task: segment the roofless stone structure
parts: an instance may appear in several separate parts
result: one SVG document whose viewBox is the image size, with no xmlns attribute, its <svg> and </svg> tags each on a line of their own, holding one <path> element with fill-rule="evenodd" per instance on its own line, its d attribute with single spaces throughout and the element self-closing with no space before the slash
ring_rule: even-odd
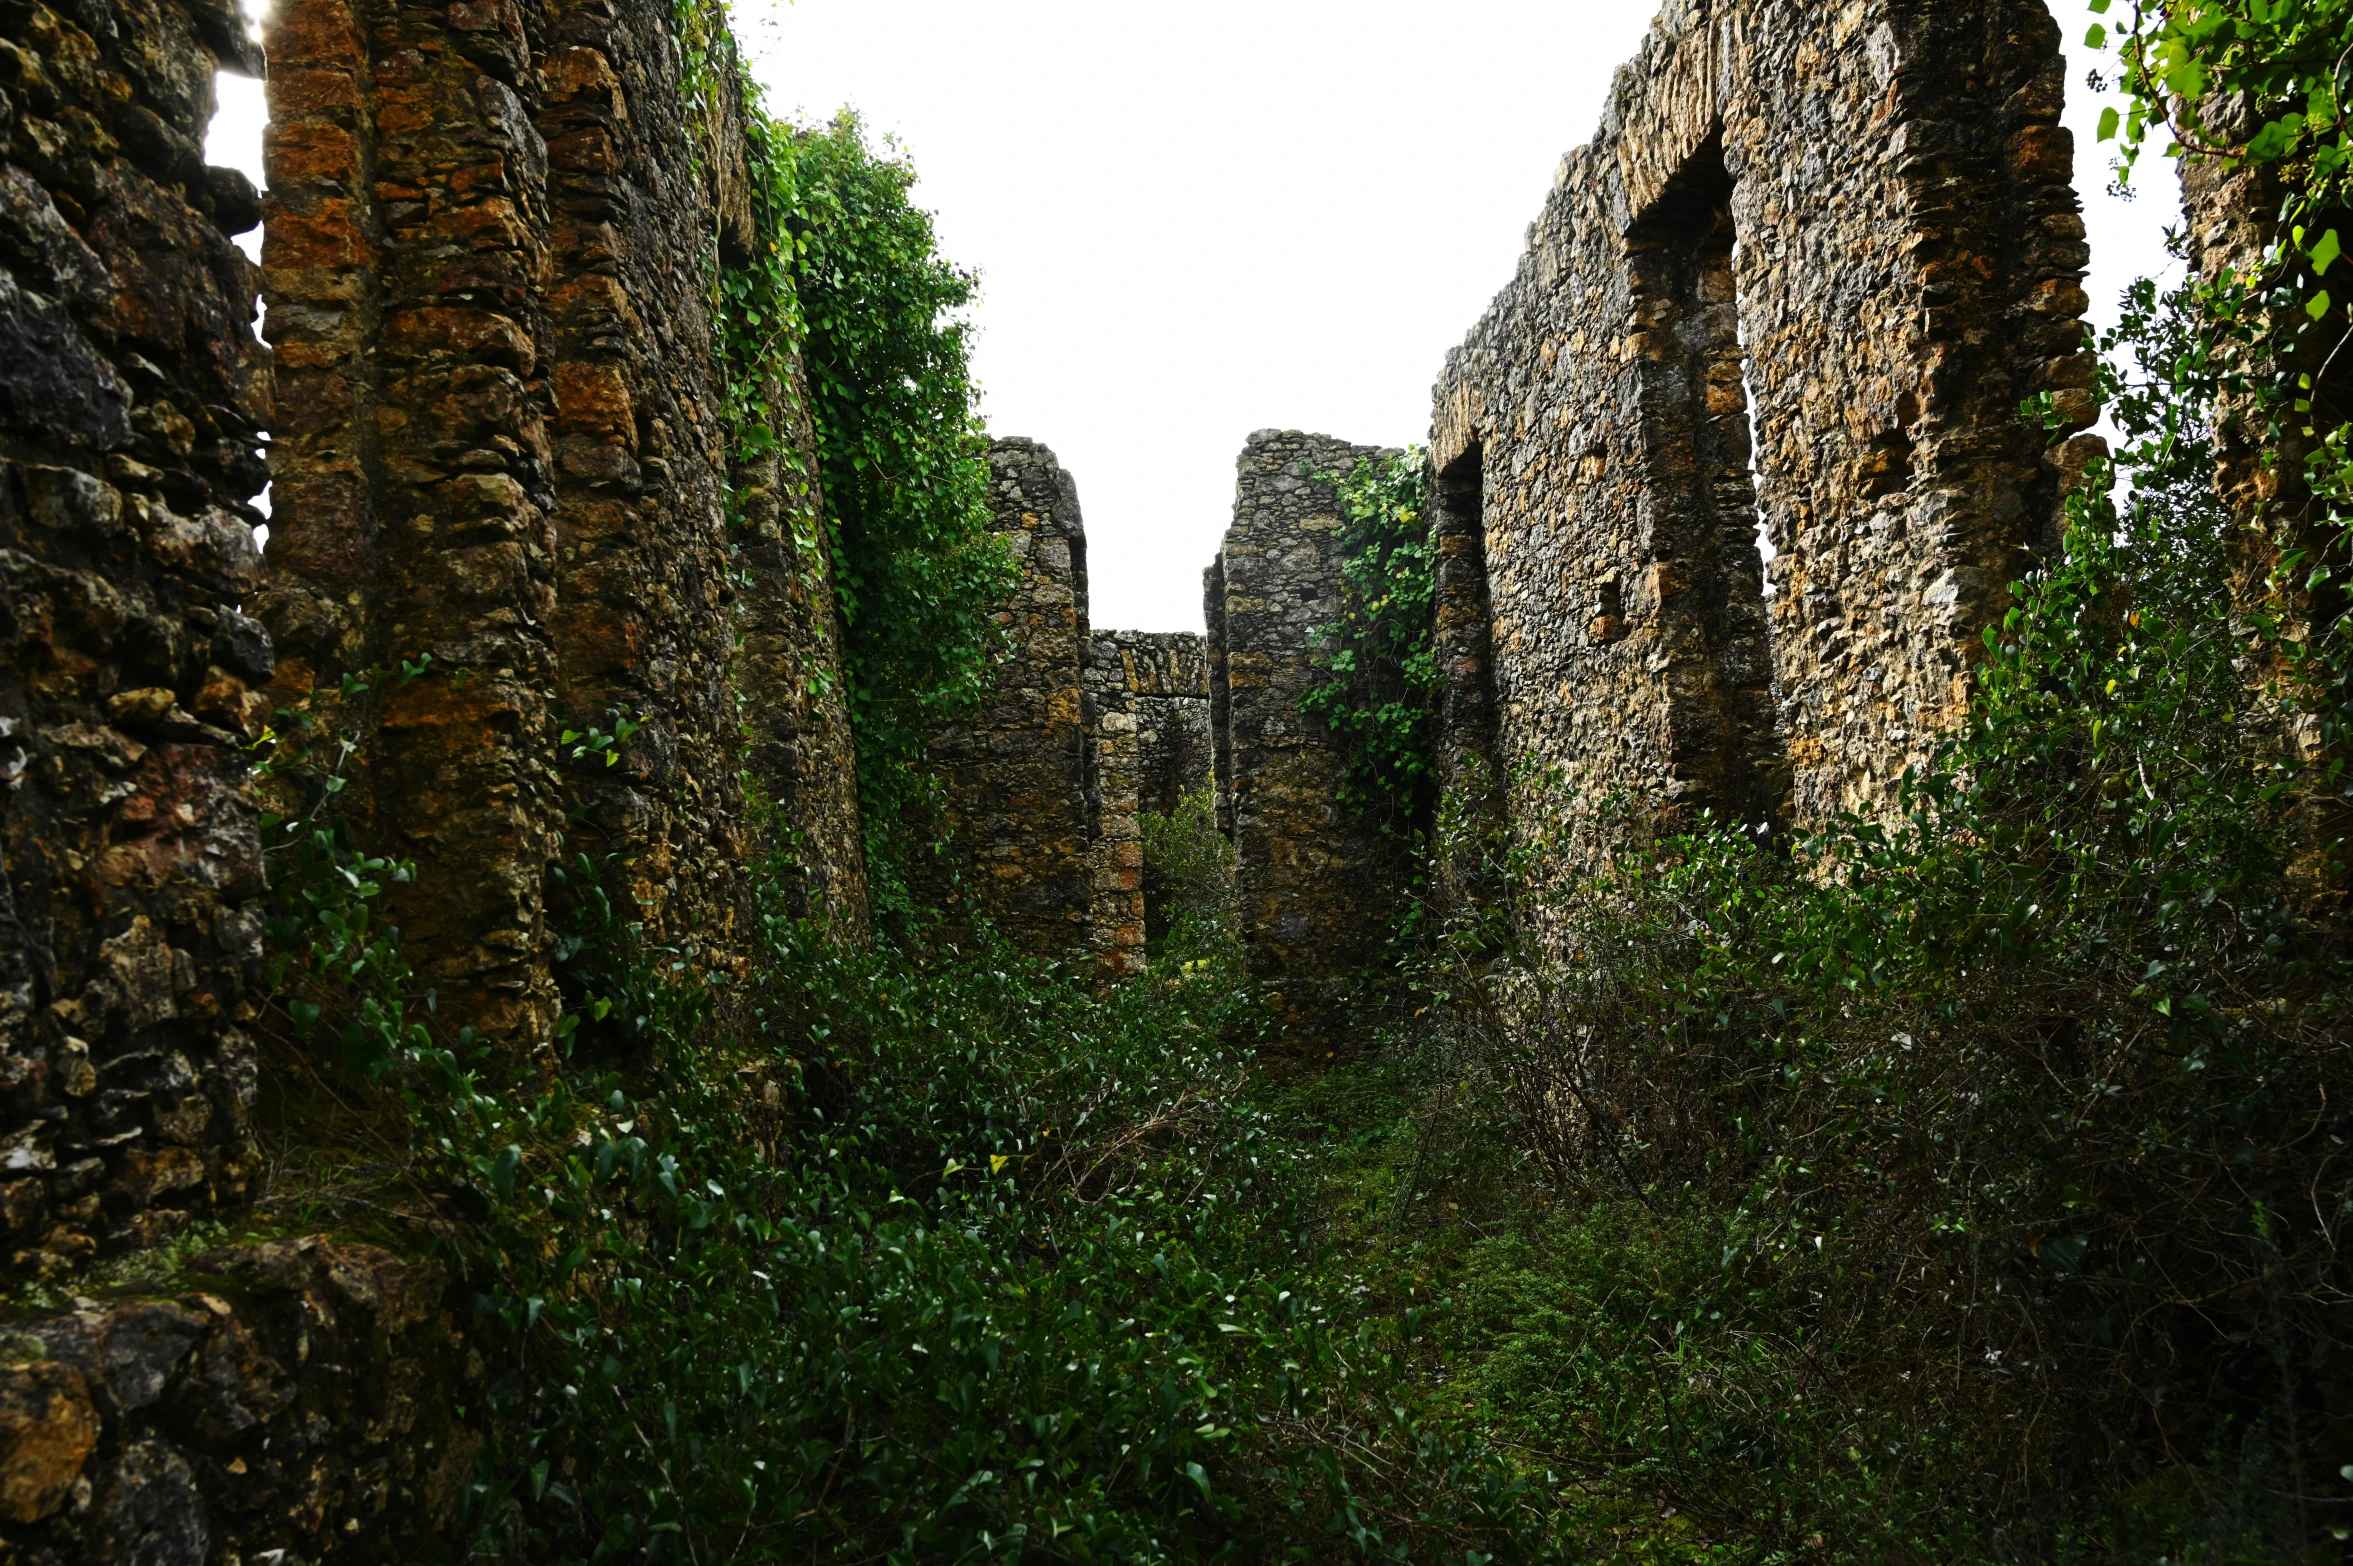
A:
<svg viewBox="0 0 2353 1566">
<path fill-rule="evenodd" d="M 724 83 L 691 125 L 669 0 L 405 7 L 386 0 L 282 0 L 262 59 L 226 0 L 22 0 L 0 41 L 0 1262 L 15 1281 L 57 1279 L 247 1201 L 254 1178 L 265 865 L 244 748 L 278 706 L 352 685 L 354 815 L 375 849 L 419 864 L 387 905 L 447 1016 L 524 1059 L 554 1024 L 558 841 L 591 849 L 652 938 L 723 972 L 745 945 L 749 855 L 794 843 L 804 905 L 855 933 L 867 910 L 836 609 L 814 488 L 727 452 L 702 265 L 749 242 L 739 100 Z M 1539 762 L 1569 783 L 1576 841 L 1591 854 L 1708 812 L 1772 830 L 1879 806 L 1965 710 L 1972 651 L 2094 444 L 2048 441 L 2017 405 L 2049 392 L 2067 429 L 2091 422 L 2079 219 L 2056 28 L 2041 0 L 1671 0 L 1613 92 L 1597 137 L 1564 160 L 1517 272 L 1445 367 L 1434 397 L 1442 763 L 1458 787 Z M 1337 584 L 1330 474 L 1374 453 L 1330 438 L 1262 431 L 1244 451 L 1233 530 L 1209 575 L 1207 639 L 1093 631 L 1075 489 L 1043 446 L 1006 442 L 993 455 L 1002 526 L 1027 546 L 997 705 L 940 740 L 965 884 L 1024 945 L 1114 975 L 1137 971 L 1147 922 L 1137 819 L 1216 775 L 1255 970 L 1304 1022 L 1375 949 L 1405 867 L 1331 800 L 1340 759 L 1299 701 Z M 368 1245 L 243 1243 L 195 1260 L 172 1296 L 80 1306 L 17 1323 L 44 1351 L 0 1366 L 12 1466 L 0 1510 L 7 1546 L 38 1561 L 427 1558 L 442 1548 L 472 1457 L 453 1419 L 468 1330 L 438 1271 Z M 270 77 L 267 198 L 200 156 L 219 65 Z M 563 736 L 625 712 L 645 726 L 614 768 L 565 770 Z M 2210 183 L 2200 219 L 2210 241 L 2258 196 Z M 808 469 L 809 425 L 788 413 L 775 436 Z M 229 240 L 263 224 L 259 276 Z M 1500 812 L 1546 802 L 1480 784 Z"/>
<path fill-rule="evenodd" d="M 1568 809 L 1585 856 L 1713 815 L 1769 831 L 1888 803 L 1901 779 L 1966 712 L 1972 659 L 2034 551 L 2054 544 L 2063 488 L 2095 447 L 2091 436 L 2058 447 L 2018 407 L 2048 392 L 2066 429 L 2094 420 L 2080 283 L 2088 254 L 2073 179 L 2058 30 L 2041 1 L 1673 0 L 1616 82 L 1595 138 L 1563 159 L 1517 272 L 1446 364 L 1436 387 L 1430 440 L 1441 562 L 1442 759 L 1458 788 L 1538 763 L 1545 798 L 1524 781 L 1506 809 Z M 1269 977 L 1344 972 L 1362 944 L 1299 937 L 1394 896 L 1376 856 L 1345 862 L 1323 850 L 1328 828 L 1294 821 L 1271 834 L 1241 803 L 1330 761 L 1321 726 L 1288 714 L 1278 761 L 1238 695 L 1220 710 L 1220 777 L 1230 798 L 1252 957 Z M 1287 602 L 1290 623 L 1237 617 L 1234 580 L 1268 557 L 1308 558 L 1332 525 L 1328 500 L 1270 536 L 1248 480 L 1221 560 L 1227 608 L 1218 655 L 1229 672 L 1290 658 L 1313 607 Z M 1279 881 L 1294 889 L 1264 907 L 1246 890 Z"/>
</svg>

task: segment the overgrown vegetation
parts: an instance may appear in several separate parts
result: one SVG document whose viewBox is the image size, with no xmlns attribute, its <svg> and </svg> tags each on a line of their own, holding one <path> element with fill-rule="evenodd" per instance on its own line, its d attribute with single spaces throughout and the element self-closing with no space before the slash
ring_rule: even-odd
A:
<svg viewBox="0 0 2353 1566">
<path fill-rule="evenodd" d="M 1181 944 L 1232 940 L 1236 936 L 1233 904 L 1236 893 L 1231 846 L 1218 829 L 1213 791 L 1202 789 L 1184 795 L 1168 814 L 1145 810 L 1138 816 L 1144 851 L 1144 882 L 1150 946 L 1156 948 L 1175 936 Z"/>
<path fill-rule="evenodd" d="M 906 866 L 933 845 L 926 744 L 942 722 L 965 711 L 985 693 L 1000 643 L 988 613 L 1017 582 L 1012 561 L 990 526 L 985 451 L 961 310 L 975 297 L 977 279 L 939 256 L 930 216 L 909 199 L 915 171 L 902 157 L 876 154 L 855 117 L 846 114 L 825 127 L 796 133 L 793 145 L 802 198 L 794 226 L 801 237 L 796 283 L 809 328 L 803 348 L 820 448 L 827 513 L 834 537 L 870 883 L 881 916 L 909 916 Z"/>
<path fill-rule="evenodd" d="M 824 520 L 797 540 L 806 553 L 822 549 L 845 627 L 842 655 L 856 756 L 869 888 L 879 918 L 902 929 L 913 921 L 909 866 L 934 847 L 937 824 L 925 746 L 942 723 L 970 709 L 986 691 L 1001 641 L 988 613 L 1018 581 L 1013 561 L 991 528 L 985 449 L 965 319 L 979 279 L 940 255 L 931 215 L 913 202 L 914 168 L 893 146 L 875 147 L 854 112 L 813 127 L 773 120 L 755 97 L 742 108 L 753 234 L 745 255 L 713 259 L 718 330 L 729 382 L 726 414 L 738 461 L 778 460 L 798 498 L 823 497 L 794 515 Z M 680 0 L 679 24 L 691 66 L 690 87 L 710 124 L 723 123 L 723 96 L 740 90 L 724 11 L 703 0 Z M 816 438 L 814 472 L 790 436 L 804 412 Z"/>
<path fill-rule="evenodd" d="M 1347 472 L 1317 475 L 1334 490 L 1340 510 L 1341 598 L 1338 617 L 1318 628 L 1318 658 L 1328 677 L 1301 697 L 1301 708 L 1321 719 L 1339 743 L 1345 760 L 1340 801 L 1402 839 L 1428 830 L 1438 781 L 1432 758 L 1435 697 L 1440 681 L 1435 652 L 1436 563 L 1424 452 L 1413 448 L 1357 461 Z"/>
<path fill-rule="evenodd" d="M 2308 746 L 2279 715 L 2342 710 L 2330 569 L 2343 537 L 2322 396 L 2277 398 L 2279 357 L 2239 305 L 2306 319 L 2335 257 L 2310 228 L 2264 277 L 2133 293 L 2100 389 L 2123 431 L 2121 505 L 2095 480 L 2072 500 L 2065 555 L 2025 582 L 1988 641 L 1972 718 L 1885 821 L 1842 820 L 1782 854 L 1735 830 L 1698 832 L 1591 873 L 1555 862 L 1546 783 L 1526 775 L 1495 910 L 1439 910 L 1378 1048 L 1347 1067 L 1273 1083 L 1256 1073 L 1257 1010 L 1232 948 L 1230 884 L 1205 796 L 1143 823 L 1169 921 L 1145 981 L 1093 991 L 975 931 L 966 950 L 842 949 L 773 898 L 724 1029 L 685 954 L 656 949 L 580 875 L 565 979 L 571 1024 L 541 1078 L 486 1083 L 464 1036 L 445 1037 L 373 905 L 403 866 L 353 855 L 334 821 L 338 748 L 287 749 L 280 782 L 305 802 L 272 830 L 283 1024 L 322 1062 L 333 1036 L 359 1113 L 390 1146 L 366 1205 L 422 1224 L 466 1276 L 491 1376 L 471 1518 L 477 1555 L 507 1560 L 1508 1560 L 2296 1563 L 2340 1559 L 2353 1522 L 2346 1155 L 2353 1074 L 2338 864 L 2311 805 L 2340 791 L 2337 728 Z M 957 377 L 935 337 L 956 285 L 905 208 L 903 172 L 840 124 L 762 165 L 776 212 L 835 211 L 833 239 L 793 238 L 794 268 L 828 256 L 836 302 L 883 299 L 837 335 L 842 390 L 824 458 L 879 461 L 856 558 L 870 628 L 966 612 L 988 569 L 952 476 L 917 504 L 886 473 L 960 460 Z M 1430 570 L 1418 455 L 1348 477 L 1349 594 L 1321 710 L 1359 745 L 1350 787 L 1401 832 L 1451 819 L 1429 801 Z M 2254 55 L 2293 40 L 2306 86 L 2348 39 L 2338 6 L 2180 3 L 2135 15 L 2144 60 L 2200 60 L 2277 96 Z M 2313 496 L 2250 604 L 2246 528 L 2214 495 L 2211 414 L 2255 406 Z M 908 736 L 981 665 L 872 653 L 873 788 L 918 787 Z M 2334 121 L 2311 101 L 2272 157 L 2294 190 L 2327 192 Z M 808 280 L 757 259 L 729 295 L 733 331 L 762 332 Z M 937 386 L 859 391 L 858 365 L 934 365 Z M 886 411 L 901 392 L 922 453 L 895 456 Z M 859 335 L 899 310 L 904 343 Z"/>
</svg>

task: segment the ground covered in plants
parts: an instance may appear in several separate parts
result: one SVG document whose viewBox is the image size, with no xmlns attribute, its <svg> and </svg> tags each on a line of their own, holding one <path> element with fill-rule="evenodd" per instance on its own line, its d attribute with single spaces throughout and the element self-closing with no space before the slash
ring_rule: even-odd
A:
<svg viewBox="0 0 2353 1566">
<path fill-rule="evenodd" d="M 1425 476 L 1412 458 L 1351 481 L 1350 572 L 1315 710 L 1357 746 L 1348 789 L 1426 868 L 1385 964 L 1363 976 L 1349 1057 L 1296 1064 L 1240 968 L 1213 814 L 1203 799 L 1144 825 L 1156 892 L 1184 909 L 1141 980 L 1108 988 L 1008 950 L 979 922 L 950 942 L 903 891 L 925 839 L 922 735 L 986 684 L 991 555 L 961 326 L 972 279 L 938 258 L 905 167 L 848 122 L 764 129 L 761 187 L 775 250 L 715 288 L 751 432 L 784 347 L 806 349 L 840 577 L 882 932 L 859 946 L 798 916 L 789 843 L 768 867 L 757 962 L 723 984 L 645 939 L 586 860 L 570 871 L 566 1023 L 557 1055 L 522 1074 L 441 1033 L 373 899 L 404 867 L 367 856 L 336 817 L 332 736 L 287 729 L 276 771 L 277 1109 L 305 1222 L 402 1236 L 458 1270 L 487 1359 L 468 1537 L 481 1559 L 556 1561 L 1731 1561 L 2297 1563 L 2342 1559 L 2353 1530 L 2353 1331 L 2347 1328 L 2353 1030 L 2346 1017 L 2344 504 L 2353 486 L 2331 348 L 2353 325 L 2328 295 L 2349 130 L 2335 101 L 2353 3 L 2181 3 L 2120 20 L 2135 142 L 2216 88 L 2287 106 L 2232 154 L 2279 164 L 2292 234 L 2258 274 L 2134 291 L 2099 388 L 2127 443 L 2073 502 L 2067 539 L 1988 634 L 1973 717 L 1885 822 L 1844 821 L 1795 844 L 1724 823 L 1583 865 L 1550 827 L 1577 803 L 1539 770 L 1515 771 L 1510 833 L 1432 784 Z M 2216 498 L 2216 415 L 2260 432 L 2298 507 L 2266 535 Z"/>
</svg>

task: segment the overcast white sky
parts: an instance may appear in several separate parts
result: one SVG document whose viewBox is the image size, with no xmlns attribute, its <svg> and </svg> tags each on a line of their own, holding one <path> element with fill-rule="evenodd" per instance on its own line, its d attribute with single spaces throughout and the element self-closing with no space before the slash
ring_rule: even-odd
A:
<svg viewBox="0 0 2353 1566">
<path fill-rule="evenodd" d="M 906 145 L 947 255 L 982 272 L 975 364 L 991 432 L 1045 440 L 1077 478 L 1089 533 L 1093 623 L 1104 628 L 1199 629 L 1201 576 L 1229 519 L 1235 454 L 1254 428 L 1295 427 L 1391 445 L 1422 439 L 1442 358 L 1509 277 L 1561 154 L 1592 135 L 1614 69 L 1637 48 L 1655 7 L 1649 0 L 1191 0 L 1183 6 L 1063 0 L 736 0 L 736 24 L 775 109 L 821 119 L 846 103 Z M 2069 113 L 2094 250 L 2094 317 L 2109 321 L 2118 288 L 2164 263 L 2158 234 L 2179 216 L 2171 175 L 2149 168 L 2132 203 L 2107 198 L 2106 151 L 2093 145 L 2086 0 L 2050 0 L 2071 45 Z M 227 77 L 209 154 L 259 175 L 260 96 L 256 86 Z"/>
</svg>

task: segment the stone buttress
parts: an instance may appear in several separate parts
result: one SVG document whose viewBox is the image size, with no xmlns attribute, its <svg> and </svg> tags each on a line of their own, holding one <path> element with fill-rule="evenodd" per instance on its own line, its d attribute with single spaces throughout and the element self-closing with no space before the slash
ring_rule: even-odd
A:
<svg viewBox="0 0 2353 1566">
<path fill-rule="evenodd" d="M 554 1020 L 553 931 L 565 916 L 547 867 L 586 856 L 630 918 L 719 968 L 741 961 L 743 865 L 762 845 L 742 796 L 746 737 L 737 710 L 737 660 L 764 704 L 752 720 L 752 777 L 806 844 L 817 901 L 857 928 L 864 918 L 847 753 L 834 617 L 806 520 L 814 492 L 778 472 L 734 473 L 719 415 L 726 391 L 712 336 L 712 267 L 752 244 L 738 90 L 732 79 L 690 93 L 666 8 L 585 4 L 531 10 L 502 0 L 430 14 L 376 0 L 289 0 L 273 21 L 265 287 L 281 388 L 273 538 L 260 610 L 281 645 L 280 696 L 293 700 L 359 671 L 431 664 L 408 681 L 384 680 L 345 717 L 359 732 L 359 816 L 374 846 L 419 866 L 390 909 L 448 1016 L 513 1047 L 544 1041 Z M 612 766 L 581 748 L 636 724 Z M 745 503 L 730 532 L 729 480 Z"/>
<path fill-rule="evenodd" d="M 1015 556 L 1022 578 L 1011 599 L 994 612 L 1005 636 L 1004 657 L 982 708 L 936 735 L 930 750 L 942 790 L 946 852 L 924 870 L 918 889 L 933 906 L 952 916 L 968 898 L 987 913 L 1017 948 L 1043 956 L 1079 960 L 1093 951 L 1098 779 L 1083 686 L 1089 646 L 1085 535 L 1075 482 L 1047 447 L 1032 440 L 1006 437 L 989 446 L 990 494 L 996 529 Z"/>
</svg>

